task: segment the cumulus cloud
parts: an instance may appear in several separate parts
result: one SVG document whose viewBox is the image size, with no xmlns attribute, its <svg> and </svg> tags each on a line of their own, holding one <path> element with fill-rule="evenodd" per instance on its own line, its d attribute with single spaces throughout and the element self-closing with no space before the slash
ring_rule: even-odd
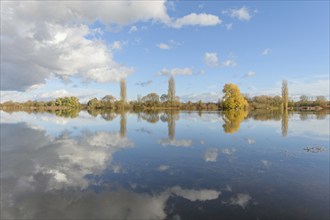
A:
<svg viewBox="0 0 330 220">
<path fill-rule="evenodd" d="M 218 60 L 218 58 L 217 53 L 211 52 L 206 52 L 204 56 L 204 60 L 207 66 L 214 67 L 218 66 L 219 65 Z"/>
<path fill-rule="evenodd" d="M 244 6 L 238 9 L 231 9 L 223 11 L 224 14 L 228 14 L 230 16 L 234 18 L 236 18 L 242 21 L 248 21 L 255 15 L 246 7 Z"/>
<path fill-rule="evenodd" d="M 180 28 L 183 26 L 188 26 L 186 25 L 193 26 L 197 26 L 195 25 L 204 26 L 212 26 L 216 25 L 221 24 L 222 21 L 221 20 L 218 16 L 210 14 L 202 13 L 199 14 L 193 13 L 190 14 L 177 19 L 171 23 L 171 26 L 175 28 Z"/>
<path fill-rule="evenodd" d="M 237 65 L 235 61 L 233 59 L 229 59 L 225 60 L 222 62 L 220 62 L 218 57 L 217 53 L 213 52 L 206 52 L 204 55 L 204 60 L 207 66 L 212 67 L 219 67 L 217 66 L 224 67 L 235 67 Z"/>
<path fill-rule="evenodd" d="M 36 84 L 44 84 L 46 79 L 54 75 L 65 79 L 72 76 L 78 76 L 84 79 L 102 83 L 112 81 L 117 81 L 133 72 L 133 69 L 122 65 L 115 62 L 109 49 L 105 43 L 95 38 L 87 38 L 87 36 L 95 33 L 95 30 L 91 29 L 86 25 L 69 25 L 47 22 L 43 20 L 37 21 L 29 21 L 24 15 L 6 7 L 7 10 L 14 11 L 10 16 L 3 16 L 5 25 L 2 34 L 3 51 L 1 71 L 2 75 L 1 86 L 2 90 L 25 90 Z"/>
<path fill-rule="evenodd" d="M 100 83 L 115 81 L 126 77 L 133 72 L 133 68 L 117 63 L 110 50 L 122 48 L 122 44 L 116 42 L 112 45 L 108 45 L 102 40 L 103 32 L 97 28 L 91 28 L 90 25 L 97 21 L 102 23 L 110 30 L 115 26 L 130 25 L 140 21 L 144 22 L 149 21 L 160 22 L 171 27 L 179 28 L 185 25 L 199 25 L 204 26 L 217 24 L 221 22 L 217 16 L 206 14 L 191 14 L 174 20 L 168 16 L 167 11 L 166 1 L 155 1 L 151 2 L 139 1 L 121 1 L 101 2 L 97 5 L 87 1 L 82 2 L 78 1 L 70 2 L 65 1 L 49 2 L 38 1 L 34 2 L 19 2 L 15 1 L 2 4 L 1 10 L 2 28 L 1 37 L 2 45 L 1 90 L 13 90 L 24 91 L 36 85 L 44 84 L 47 79 L 54 75 L 66 80 L 74 75 L 86 81 L 94 81 Z M 132 26 L 130 32 L 137 31 L 137 26 Z"/>
<path fill-rule="evenodd" d="M 193 72 L 192 69 L 188 68 L 178 68 L 168 69 L 164 68 L 159 72 L 158 71 L 157 75 L 163 76 L 167 76 L 184 75 L 192 75 Z"/>
</svg>

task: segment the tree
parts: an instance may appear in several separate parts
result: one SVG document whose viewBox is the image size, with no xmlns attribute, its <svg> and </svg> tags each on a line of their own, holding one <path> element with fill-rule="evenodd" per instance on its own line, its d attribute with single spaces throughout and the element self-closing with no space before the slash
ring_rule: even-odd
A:
<svg viewBox="0 0 330 220">
<path fill-rule="evenodd" d="M 148 105 L 153 106 L 157 106 L 159 103 L 159 95 L 158 95 L 155 93 L 151 93 L 147 95 L 142 98 L 142 102 L 146 103 Z"/>
<path fill-rule="evenodd" d="M 240 90 L 237 85 L 233 84 L 225 84 L 223 91 L 224 94 L 223 99 L 223 108 L 226 109 L 241 109 L 246 108 L 248 107 L 248 103 L 247 101 L 240 92 Z"/>
<path fill-rule="evenodd" d="M 89 100 L 87 104 L 88 108 L 97 108 L 101 107 L 101 103 L 100 102 L 97 98 L 92 98 L 94 99 Z"/>
<path fill-rule="evenodd" d="M 120 82 L 120 92 L 121 100 L 123 104 L 126 103 L 126 98 L 127 94 L 125 93 L 127 93 L 126 88 L 126 83 L 125 79 L 121 79 Z"/>
<path fill-rule="evenodd" d="M 175 82 L 173 76 L 170 76 L 168 87 L 168 99 L 172 104 L 175 99 Z"/>
<path fill-rule="evenodd" d="M 304 95 L 301 95 L 300 97 L 300 101 L 305 103 L 306 102 L 308 101 L 308 96 Z"/>
<path fill-rule="evenodd" d="M 282 83 L 282 100 L 283 110 L 287 110 L 288 108 L 289 97 L 288 94 L 288 84 L 287 80 L 283 80 Z"/>
<path fill-rule="evenodd" d="M 114 96 L 110 95 L 107 95 L 103 97 L 102 100 L 104 102 L 111 102 L 112 103 L 116 101 L 116 98 Z"/>
<path fill-rule="evenodd" d="M 161 102 L 165 102 L 168 101 L 168 95 L 166 94 L 162 94 L 160 98 Z"/>
<path fill-rule="evenodd" d="M 316 99 L 315 103 L 320 106 L 322 106 L 322 107 L 327 105 L 327 100 L 325 96 L 317 96 Z"/>
</svg>

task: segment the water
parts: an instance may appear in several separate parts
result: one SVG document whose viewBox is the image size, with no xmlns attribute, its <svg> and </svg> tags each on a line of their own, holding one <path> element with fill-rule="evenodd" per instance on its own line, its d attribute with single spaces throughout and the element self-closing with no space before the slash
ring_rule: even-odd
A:
<svg viewBox="0 0 330 220">
<path fill-rule="evenodd" d="M 91 114 L 82 110 L 77 118 L 61 117 L 49 113 L 1 112 L 1 219 L 177 219 L 329 219 L 329 114 L 293 113 L 280 114 L 276 113 L 253 112 L 248 115 L 244 112 L 228 113 L 215 112 L 203 113 L 195 112 L 137 113 L 95 113 Z"/>
</svg>

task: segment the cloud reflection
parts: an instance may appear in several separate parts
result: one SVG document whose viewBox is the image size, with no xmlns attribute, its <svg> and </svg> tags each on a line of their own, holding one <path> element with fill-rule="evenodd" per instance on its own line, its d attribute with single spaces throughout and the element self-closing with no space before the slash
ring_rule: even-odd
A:
<svg viewBox="0 0 330 220">
<path fill-rule="evenodd" d="M 167 146 L 184 147 L 188 147 L 192 146 L 193 141 L 190 139 L 180 139 L 182 140 L 174 139 L 161 139 L 158 141 L 158 145 L 159 144 L 163 146 Z"/>
<path fill-rule="evenodd" d="M 212 149 L 208 149 L 205 153 L 204 156 L 204 160 L 207 162 L 216 162 L 217 160 L 218 153 L 218 149 L 214 148 L 210 148 Z"/>
<path fill-rule="evenodd" d="M 230 198 L 229 201 L 225 202 L 227 204 L 233 205 L 237 205 L 244 209 L 248 206 L 252 199 L 252 197 L 247 193 L 240 193 L 235 196 Z"/>
</svg>

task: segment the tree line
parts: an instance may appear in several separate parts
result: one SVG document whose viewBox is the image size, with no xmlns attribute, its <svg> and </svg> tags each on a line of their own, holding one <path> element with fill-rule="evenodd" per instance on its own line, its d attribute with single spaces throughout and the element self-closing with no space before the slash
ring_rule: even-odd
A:
<svg viewBox="0 0 330 220">
<path fill-rule="evenodd" d="M 179 96 L 176 96 L 174 76 L 170 76 L 168 83 L 168 90 L 166 94 L 159 95 L 153 92 L 143 96 L 138 96 L 136 100 L 127 102 L 127 93 L 126 82 L 124 79 L 120 80 L 120 100 L 110 94 L 103 97 L 102 99 L 94 98 L 90 100 L 85 104 L 81 104 L 77 97 L 65 97 L 46 102 L 44 101 L 29 101 L 21 103 L 9 101 L 0 104 L 0 109 L 13 109 L 22 110 L 26 109 L 35 110 L 52 110 L 75 109 L 85 109 L 89 110 L 94 109 L 104 109 L 117 111 L 120 110 L 129 110 L 138 111 L 164 109 L 191 110 L 228 110 L 251 109 L 280 109 L 284 110 L 293 109 L 301 109 L 314 110 L 320 108 L 329 108 L 329 101 L 323 96 L 317 96 L 315 100 L 311 100 L 308 96 L 304 95 L 301 96 L 299 101 L 294 101 L 289 99 L 288 83 L 285 79 L 282 83 L 281 96 L 269 96 L 263 95 L 251 97 L 246 94 L 242 94 L 238 86 L 234 84 L 225 84 L 222 91 L 224 95 L 219 98 L 218 102 L 203 102 L 202 100 L 195 102 L 180 102 Z"/>
</svg>

